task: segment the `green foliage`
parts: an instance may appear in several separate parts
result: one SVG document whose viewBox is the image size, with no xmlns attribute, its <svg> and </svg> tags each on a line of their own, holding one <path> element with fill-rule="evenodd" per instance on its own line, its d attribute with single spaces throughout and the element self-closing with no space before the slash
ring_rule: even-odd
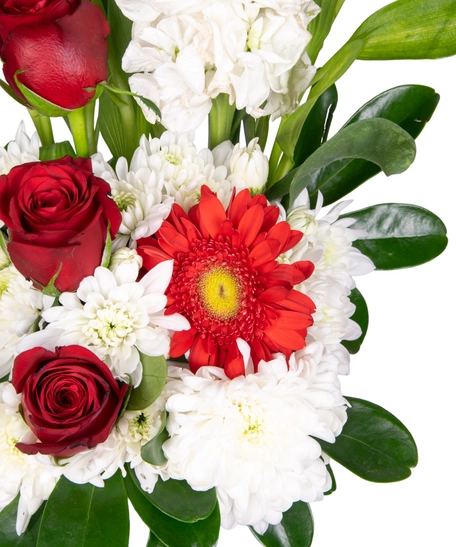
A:
<svg viewBox="0 0 456 547">
<path fill-rule="evenodd" d="M 316 0 L 316 2 L 321 8 L 320 14 L 314 19 L 311 22 L 308 29 L 312 36 L 312 38 L 306 50 L 313 65 L 325 41 L 339 12 L 345 1 L 346 0 Z"/>
<path fill-rule="evenodd" d="M 342 343 L 352 355 L 358 352 L 362 344 L 367 333 L 369 318 L 367 304 L 364 298 L 358 289 L 355 288 L 351 291 L 350 300 L 356 307 L 355 313 L 350 318 L 360 326 L 362 333 L 358 339 L 349 341 L 345 340 Z"/>
<path fill-rule="evenodd" d="M 69 141 L 63 141 L 65 142 L 56 143 L 45 146 L 40 147 L 39 156 L 40 161 L 46 161 L 59 159 L 67 155 L 74 157 L 76 157 L 76 154 L 72 146 Z"/>
<path fill-rule="evenodd" d="M 143 460 L 153 465 L 161 466 L 166 464 L 167 460 L 162 448 L 163 443 L 170 437 L 165 427 L 166 425 L 166 413 L 163 411 L 161 426 L 155 437 L 142 447 L 141 452 L 141 456 Z"/>
<path fill-rule="evenodd" d="M 45 507 L 45 503 L 43 503 L 36 513 L 32 516 L 26 531 L 20 536 L 17 535 L 16 530 L 16 522 L 19 500 L 19 494 L 13 501 L 0 512 L 0 545 L 3 547 L 36 547 L 37 539 L 43 512 Z"/>
<path fill-rule="evenodd" d="M 416 466 L 418 461 L 417 448 L 412 436 L 405 426 L 389 412 L 379 406 L 364 400 L 346 397 L 351 406 L 347 411 L 348 418 L 342 432 L 336 439 L 334 444 L 319 440 L 322 450 L 333 459 L 363 479 L 375 482 L 393 482 L 405 479 L 411 475 L 410 469 Z"/>
<path fill-rule="evenodd" d="M 143 366 L 143 376 L 140 385 L 132 390 L 129 402 L 128 401 L 127 410 L 142 410 L 148 407 L 158 398 L 164 387 L 166 380 L 168 368 L 165 358 L 163 356 L 151 357 L 140 353 L 141 362 Z"/>
</svg>

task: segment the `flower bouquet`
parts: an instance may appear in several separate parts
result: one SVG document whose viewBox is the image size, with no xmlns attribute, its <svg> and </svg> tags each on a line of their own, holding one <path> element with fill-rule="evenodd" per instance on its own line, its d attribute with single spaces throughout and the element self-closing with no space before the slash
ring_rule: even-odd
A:
<svg viewBox="0 0 456 547">
<path fill-rule="evenodd" d="M 358 275 L 419 265 L 437 257 L 447 245 L 445 224 L 429 210 L 405 203 L 386 203 L 348 212 L 345 196 L 381 171 L 388 175 L 403 173 L 415 160 L 415 141 L 433 114 L 440 97 L 430 86 L 406 84 L 385 90 L 364 104 L 336 131 L 330 130 L 338 99 L 336 83 L 356 60 L 431 59 L 456 55 L 456 6 L 453 0 L 397 0 L 369 16 L 335 54 L 322 64 L 318 56 L 343 5 L 343 0 L 129 0 L 0 2 L 0 50 L 7 94 L 27 108 L 37 132 L 30 136 L 22 123 L 13 141 L 0 150 L 0 324 L 0 546 L 50 547 L 128 546 L 130 531 L 129 501 L 149 530 L 148 547 L 216 546 L 221 528 L 245 527 L 265 547 L 307 547 L 313 542 L 312 504 L 336 490 L 333 461 L 368 481 L 393 482 L 407 478 L 417 463 L 417 448 L 410 432 L 399 419 L 376 403 L 343 395 L 339 377 L 350 373 L 350 355 L 359 352 L 368 328 L 368 307 L 354 280 Z M 64 118 L 73 142 L 54 137 L 55 118 Z M 208 147 L 196 146 L 195 133 L 208 118 Z"/>
</svg>

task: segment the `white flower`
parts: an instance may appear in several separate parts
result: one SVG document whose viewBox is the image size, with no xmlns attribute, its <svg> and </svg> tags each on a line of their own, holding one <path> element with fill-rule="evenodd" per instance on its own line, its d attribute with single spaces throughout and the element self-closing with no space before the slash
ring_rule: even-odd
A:
<svg viewBox="0 0 456 547">
<path fill-rule="evenodd" d="M 5 148 L 0 147 L 0 175 L 9 173 L 9 172 L 14 166 L 32 162 L 39 161 L 39 152 L 40 142 L 37 133 L 34 133 L 30 139 L 25 130 L 25 125 L 22 121 L 18 128 L 16 135 L 15 140 L 10 142 Z"/>
<path fill-rule="evenodd" d="M 10 372 L 17 344 L 21 338 L 30 332 L 43 307 L 43 296 L 41 292 L 34 289 L 31 282 L 26 280 L 16 269 L 12 264 L 0 270 L 0 379 Z"/>
<path fill-rule="evenodd" d="M 61 306 L 54 307 L 43 313 L 43 317 L 49 324 L 46 329 L 28 336 L 18 348 L 19 352 L 40 345 L 53 348 L 59 346 L 78 344 L 89 348 L 108 365 L 116 376 L 123 380 L 128 380 L 129 375 L 134 385 L 139 385 L 142 375 L 142 366 L 140 360 L 140 352 L 150 356 L 157 356 L 167 354 L 169 350 L 170 336 L 168 329 L 175 331 L 189 328 L 188 321 L 178 314 L 164 315 L 167 299 L 164 294 L 172 274 L 172 261 L 166 261 L 154 267 L 139 282 L 135 282 L 136 276 L 126 280 L 124 271 L 120 282 L 108 268 L 99 267 L 95 270 L 95 274 L 82 280 L 76 293 L 63 293 L 59 298 Z"/>
<path fill-rule="evenodd" d="M 235 145 L 231 155 L 230 164 L 231 174 L 229 179 L 236 188 L 239 191 L 245 188 L 260 192 L 264 187 L 267 181 L 269 169 L 269 164 L 267 156 L 263 153 L 258 143 L 259 138 L 255 138 L 245 147 L 241 148 L 239 144 Z"/>
<path fill-rule="evenodd" d="M 324 493 L 330 486 L 330 479 L 322 459 L 320 446 L 313 436 L 333 443 L 346 419 L 346 411 L 337 378 L 338 361 L 335 356 L 325 353 L 322 344 L 314 343 L 291 356 L 288 367 L 284 356 L 279 355 L 273 361 L 260 363 L 258 373 L 228 380 L 221 369 L 203 366 L 196 376 L 185 370 L 171 372 L 177 379 L 171 381 L 165 389 L 171 393 L 166 405 L 169 415 L 167 427 L 171 438 L 162 445 L 169 462 L 167 470 L 172 478 L 184 479 L 196 490 L 205 490 L 215 486 L 220 504 L 223 527 L 230 528 L 237 524 L 251 525 L 262 534 L 269 524 L 279 524 L 283 512 L 299 499 L 308 502 L 322 499 Z"/>
<path fill-rule="evenodd" d="M 20 492 L 20 496 L 16 524 L 16 531 L 19 536 L 25 531 L 32 515 L 36 512 L 44 500 L 48 499 L 56 483 L 61 472 L 57 466 L 53 465 L 50 458 L 41 456 L 40 460 L 34 456 L 27 455 L 19 451 L 15 446 L 19 441 L 32 442 L 36 439 L 20 415 L 19 408 L 21 398 L 10 383 L 0 383 L 0 511 L 12 502 Z"/>
<path fill-rule="evenodd" d="M 128 283 L 130 279 L 136 279 L 142 266 L 142 257 L 133 249 L 126 247 L 121 247 L 111 257 L 109 268 L 113 273 L 115 278 L 117 279 L 120 284 Z"/>
</svg>

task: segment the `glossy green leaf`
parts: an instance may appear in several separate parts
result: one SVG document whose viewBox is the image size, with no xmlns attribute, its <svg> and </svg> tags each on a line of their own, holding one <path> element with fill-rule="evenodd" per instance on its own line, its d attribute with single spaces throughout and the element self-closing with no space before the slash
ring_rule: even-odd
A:
<svg viewBox="0 0 456 547">
<path fill-rule="evenodd" d="M 432 59 L 456 55 L 456 2 L 452 0 L 399 0 L 387 5 L 370 16 L 355 32 L 351 40 L 363 39 L 364 44 L 358 56 L 359 59 L 368 60 L 415 59 Z"/>
<path fill-rule="evenodd" d="M 44 511 L 36 547 L 98 547 L 105 545 L 111 547 L 128 547 L 129 537 L 129 516 L 127 495 L 121 475 L 119 470 L 114 476 L 105 481 L 105 486 L 100 488 L 87 484 L 80 485 L 72 483 L 63 477 L 60 478 L 47 503 Z"/>
<path fill-rule="evenodd" d="M 36 543 L 43 512 L 45 507 L 45 503 L 42 504 L 36 513 L 32 516 L 25 533 L 18 536 L 16 532 L 16 521 L 19 499 L 19 494 L 13 501 L 0 512 L 0 543 L 1 547 L 36 547 Z"/>
<path fill-rule="evenodd" d="M 49 145 L 40 147 L 39 156 L 40 161 L 46 161 L 58 159 L 68 155 L 76 158 L 76 154 L 72 146 L 69 141 L 63 141 L 65 142 L 56 143 Z"/>
<path fill-rule="evenodd" d="M 337 490 L 337 485 L 334 473 L 330 464 L 327 464 L 326 467 L 329 474 L 331 478 L 332 484 L 331 483 L 331 488 L 325 492 L 324 493 L 325 496 L 330 495 Z"/>
<path fill-rule="evenodd" d="M 356 354 L 359 350 L 367 333 L 369 318 L 367 304 L 364 298 L 358 289 L 354 288 L 351 292 L 350 297 L 350 301 L 357 307 L 350 319 L 357 323 L 360 326 L 362 333 L 358 339 L 349 341 L 343 339 L 342 343 L 351 354 Z"/>
<path fill-rule="evenodd" d="M 373 261 L 377 269 L 388 270 L 409 267 L 419 265 L 429 261 L 441 254 L 447 245 L 446 228 L 442 221 L 433 213 L 423 208 L 413 205 L 392 203 L 376 205 L 344 215 L 357 220 L 350 228 L 365 230 L 368 235 L 363 239 L 357 240 L 352 244 Z"/>
<path fill-rule="evenodd" d="M 149 534 L 148 542 L 146 546 L 147 547 L 166 547 L 151 531 Z"/>
<path fill-rule="evenodd" d="M 48 101 L 31 90 L 19 81 L 18 76 L 21 73 L 25 70 L 19 70 L 14 74 L 14 79 L 19 89 L 26 99 L 28 103 L 40 113 L 40 114 L 51 117 L 61 117 L 66 116 L 73 110 L 66 109 Z"/>
<path fill-rule="evenodd" d="M 177 520 L 191 523 L 206 519 L 211 515 L 217 502 L 215 488 L 205 491 L 196 491 L 191 488 L 185 480 L 175 480 L 171 479 L 164 481 L 159 478 L 152 493 L 148 494 L 148 498 L 156 507 L 169 516 Z"/>
<path fill-rule="evenodd" d="M 141 456 L 144 461 L 153 465 L 161 466 L 166 464 L 167 460 L 162 448 L 163 443 L 170 437 L 165 427 L 166 425 L 166 413 L 163 411 L 161 426 L 154 438 L 153 438 L 141 448 Z"/>
<path fill-rule="evenodd" d="M 295 166 L 299 166 L 318 148 L 326 141 L 331 124 L 334 111 L 337 105 L 338 97 L 336 86 L 332 85 L 319 97 L 306 120 L 303 126 L 294 154 L 294 162 Z"/>
<path fill-rule="evenodd" d="M 158 398 L 164 387 L 166 380 L 168 368 L 165 358 L 163 356 L 153 357 L 141 354 L 141 362 L 143 366 L 143 376 L 140 385 L 132 391 L 129 402 L 127 406 L 127 410 L 142 410 L 148 407 Z"/>
<path fill-rule="evenodd" d="M 306 49 L 313 65 L 323 45 L 325 40 L 328 35 L 335 20 L 345 0 L 316 0 L 316 3 L 321 7 L 321 11 L 317 17 L 311 21 L 308 29 L 312 36 L 312 38 Z"/>
<path fill-rule="evenodd" d="M 220 513 L 217 503 L 211 514 L 207 519 L 201 520 L 194 523 L 187 523 L 171 518 L 158 509 L 151 501 L 148 494 L 142 490 L 136 478 L 134 471 L 128 469 L 125 482 L 129 498 L 134 508 L 145 523 L 151 530 L 156 537 L 167 547 L 213 547 L 217 544 L 220 527 Z"/>
<path fill-rule="evenodd" d="M 412 468 L 416 466 L 418 461 L 418 455 L 416 445 L 408 429 L 393 415 L 381 407 L 370 402 L 349 397 L 345 397 L 352 407 L 347 410 L 348 418 L 342 432 L 336 439 L 334 444 L 319 440 L 323 451 L 336 461 L 363 479 L 375 482 L 393 482 L 403 480 L 410 476 Z"/>
<path fill-rule="evenodd" d="M 8 374 L 6 375 L 0 379 L 0 383 L 1 383 L 5 382 L 9 380 L 9 376 L 11 375 Z"/>
<path fill-rule="evenodd" d="M 291 206 L 304 188 L 313 184 L 313 179 L 318 176 L 321 169 L 332 164 L 333 168 L 337 168 L 337 161 L 349 158 L 361 158 L 375 163 L 384 171 L 387 176 L 405 171 L 414 160 L 416 151 L 414 140 L 410 135 L 396 124 L 388 120 L 378 118 L 358 121 L 344 128 L 314 152 L 302 165 L 272 187 L 266 194 L 270 200 L 280 198 L 285 194 L 288 187 L 287 178 L 293 177 L 289 186 L 290 204 Z M 319 187 L 324 191 L 323 180 Z"/>
<path fill-rule="evenodd" d="M 384 118 L 396 123 L 416 139 L 432 116 L 439 101 L 439 96 L 432 88 L 416 85 L 405 85 L 388 90 L 375 97 L 358 110 L 347 122 L 344 127 L 364 119 L 377 118 Z M 311 200 L 311 206 L 315 205 L 318 189 L 323 193 L 325 206 L 336 202 L 363 183 L 380 172 L 380 168 L 373 163 L 360 159 L 343 159 L 322 168 L 312 179 L 307 187 Z"/>
<path fill-rule="evenodd" d="M 363 40 L 354 40 L 346 43 L 317 73 L 314 79 L 312 89 L 306 102 L 302 105 L 291 115 L 287 119 L 282 125 L 277 134 L 276 141 L 283 151 L 289 158 L 293 158 L 295 145 L 298 140 L 305 122 L 312 109 L 320 96 L 344 74 L 357 58 L 359 52 L 363 46 Z"/>
<path fill-rule="evenodd" d="M 282 521 L 276 525 L 270 525 L 263 535 L 258 534 L 253 528 L 249 527 L 254 536 L 258 539 L 260 543 L 266 547 L 310 547 L 313 537 L 314 529 L 312 513 L 309 504 L 302 502 L 295 502 L 288 511 L 283 514 Z"/>
</svg>

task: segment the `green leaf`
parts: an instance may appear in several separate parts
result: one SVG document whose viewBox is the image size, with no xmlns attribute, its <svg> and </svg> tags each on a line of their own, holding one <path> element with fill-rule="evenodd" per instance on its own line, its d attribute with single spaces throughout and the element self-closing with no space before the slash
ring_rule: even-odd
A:
<svg viewBox="0 0 456 547">
<path fill-rule="evenodd" d="M 252 527 L 248 527 L 261 544 L 267 547 L 310 547 L 312 543 L 314 528 L 312 513 L 309 504 L 302 502 L 295 502 L 288 511 L 283 514 L 282 521 L 276 525 L 270 525 L 263 535 L 258 534 Z"/>
<path fill-rule="evenodd" d="M 295 149 L 294 156 L 294 162 L 295 166 L 299 166 L 318 148 L 325 142 L 326 142 L 334 111 L 337 105 L 338 97 L 336 86 L 332 85 L 319 97 L 306 120 L 304 124 Z"/>
<path fill-rule="evenodd" d="M 120 471 L 106 481 L 102 489 L 89 484 L 78 485 L 71 482 L 61 476 L 48 501 L 43 516 L 36 547 L 99 547 L 105 545 L 111 547 L 128 547 L 129 537 L 129 521 L 128 502 L 126 492 Z"/>
<path fill-rule="evenodd" d="M 142 410 L 148 407 L 158 398 L 164 387 L 166 380 L 168 368 L 165 358 L 162 356 L 153 357 L 145 355 L 141 353 L 140 356 L 143 367 L 143 376 L 140 385 L 132 391 L 127 410 Z"/>
<path fill-rule="evenodd" d="M 148 498 L 157 508 L 170 517 L 183 522 L 192 523 L 208 518 L 212 514 L 217 502 L 215 488 L 205 491 L 194 491 L 186 481 L 169 479 L 166 482 L 159 478 L 152 493 L 147 494 Z"/>
<path fill-rule="evenodd" d="M 344 215 L 357 220 L 350 228 L 364 230 L 368 233 L 365 238 L 357 240 L 352 244 L 373 261 L 377 269 L 388 270 L 409 267 L 419 265 L 429 261 L 441 254 L 447 245 L 446 228 L 442 221 L 433 213 L 423 208 L 414 205 L 389 203 L 373 206 Z"/>
<path fill-rule="evenodd" d="M 217 503 L 210 516 L 206 519 L 193 523 L 185 523 L 167 516 L 154 505 L 151 501 L 148 494 L 142 490 L 138 482 L 134 471 L 128 468 L 125 482 L 129 498 L 134 508 L 145 523 L 151 530 L 156 537 L 167 547 L 213 547 L 217 544 L 220 526 L 220 515 Z"/>
<path fill-rule="evenodd" d="M 312 36 L 312 38 L 306 50 L 313 65 L 323 45 L 325 40 L 328 35 L 337 16 L 345 0 L 316 0 L 316 3 L 321 7 L 321 11 L 317 17 L 311 21 L 308 29 Z"/>
<path fill-rule="evenodd" d="M 432 59 L 456 55 L 456 2 L 452 0 L 399 0 L 387 5 L 370 16 L 355 32 L 351 40 L 363 39 L 364 44 L 358 56 L 359 59 L 368 60 L 415 59 Z"/>
<path fill-rule="evenodd" d="M 110 230 L 110 223 L 108 220 L 107 233 L 106 240 L 101 262 L 101 266 L 106 268 L 110 268 L 109 267 L 111 261 L 112 241 Z"/>
<path fill-rule="evenodd" d="M 0 545 L 3 547 L 36 547 L 36 543 L 43 512 L 45 507 L 45 502 L 41 505 L 37 512 L 33 514 L 25 532 L 19 537 L 16 532 L 16 520 L 19 501 L 19 494 L 13 501 L 0 512 Z"/>
<path fill-rule="evenodd" d="M 0 230 L 0 248 L 6 256 L 10 262 L 11 262 L 9 253 L 7 247 L 7 243 L 8 243 L 6 238 L 5 235 L 1 229 Z"/>
<path fill-rule="evenodd" d="M 150 531 L 148 542 L 146 546 L 147 547 L 167 547 L 151 532 Z"/>
<path fill-rule="evenodd" d="M 166 424 L 166 413 L 163 411 L 162 416 L 161 426 L 155 437 L 153 438 L 141 448 L 141 456 L 144 461 L 153 465 L 161 466 L 166 464 L 167 460 L 162 448 L 163 443 L 169 438 L 169 434 L 165 428 Z"/>
<path fill-rule="evenodd" d="M 46 161 L 58 159 L 68 155 L 76 158 L 76 154 L 72 146 L 69 141 L 63 141 L 65 142 L 56 143 L 49 145 L 40 147 L 39 156 L 40 161 Z"/>
<path fill-rule="evenodd" d="M 325 492 L 324 493 L 325 496 L 330 495 L 337 489 L 337 485 L 334 473 L 330 465 L 331 464 L 326 464 L 326 467 L 329 474 L 331 478 L 332 484 L 331 483 L 331 488 Z"/>
<path fill-rule="evenodd" d="M 350 397 L 345 397 L 352 407 L 347 410 L 348 418 L 341 434 L 336 438 L 336 442 L 332 444 L 319 440 L 322 450 L 333 459 L 363 479 L 375 482 L 393 482 L 405 479 L 411 475 L 410 469 L 416 466 L 418 462 L 417 448 L 412 436 L 406 427 L 393 415 L 381 407 L 370 402 Z"/>
<path fill-rule="evenodd" d="M 0 379 L 0 383 L 3 383 L 8 381 L 9 380 L 9 376 L 11 375 L 8 374 L 6 375 Z"/>
<path fill-rule="evenodd" d="M 356 41 L 346 43 L 317 73 L 313 81 L 313 86 L 306 102 L 302 105 L 291 115 L 287 119 L 282 125 L 277 134 L 276 141 L 283 151 L 289 158 L 293 158 L 295 145 L 298 140 L 307 117 L 320 96 L 344 74 L 356 59 L 363 45 L 363 40 L 354 40 Z"/>
<path fill-rule="evenodd" d="M 396 123 L 416 139 L 432 116 L 439 101 L 439 96 L 432 88 L 418 85 L 404 85 L 386 91 L 377 96 L 360 108 L 347 122 L 344 126 L 345 127 L 364 119 L 377 118 L 384 118 Z M 318 188 L 323 193 L 325 206 L 335 202 L 381 171 L 379 167 L 373 163 L 360 159 L 344 159 L 325 167 L 315 176 L 307 187 L 311 198 L 311 203 L 315 204 Z"/>
<path fill-rule="evenodd" d="M 358 289 L 355 288 L 351 291 L 350 300 L 356 307 L 355 313 L 350 318 L 360 326 L 362 333 L 358 339 L 349 341 L 343 339 L 342 343 L 351 354 L 356 354 L 359 350 L 367 333 L 369 318 L 367 304 L 364 298 Z"/>
<path fill-rule="evenodd" d="M 18 70 L 14 75 L 14 79 L 19 89 L 26 99 L 28 103 L 40 113 L 40 114 L 51 117 L 61 117 L 66 116 L 73 110 L 66 109 L 48 101 L 35 93 L 19 81 L 18 76 L 21 73 L 25 70 Z"/>
<path fill-rule="evenodd" d="M 327 179 L 321 181 L 318 177 L 322 168 L 333 164 L 332 168 L 337 169 L 337 161 L 349 158 L 361 158 L 375 163 L 384 171 L 387 176 L 405 171 L 414 160 L 416 151 L 415 143 L 411 136 L 396 124 L 386 119 L 375 118 L 375 119 L 360 120 L 344 128 L 319 148 L 298 168 L 291 172 L 269 190 L 266 194 L 270 200 L 280 198 L 284 195 L 288 184 L 287 178 L 292 177 L 290 187 L 290 206 L 304 189 L 309 186 L 312 190 L 317 189 L 324 191 L 324 186 L 329 181 L 330 170 L 326 170 Z M 319 180 L 318 185 L 315 189 L 315 179 Z"/>
</svg>

